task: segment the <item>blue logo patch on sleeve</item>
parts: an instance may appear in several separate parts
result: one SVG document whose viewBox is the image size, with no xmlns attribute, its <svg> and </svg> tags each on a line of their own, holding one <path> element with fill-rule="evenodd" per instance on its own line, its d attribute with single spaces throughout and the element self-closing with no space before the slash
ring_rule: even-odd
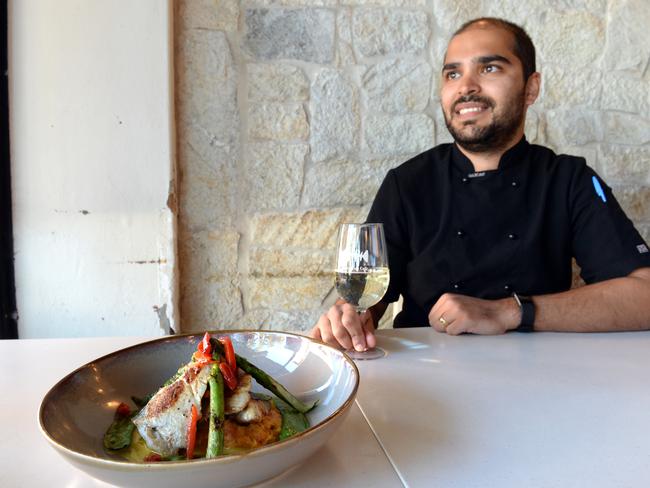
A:
<svg viewBox="0 0 650 488">
<path fill-rule="evenodd" d="M 592 176 L 592 181 L 597 195 L 601 198 L 603 202 L 607 202 L 606 196 L 602 187 L 596 176 Z"/>
</svg>

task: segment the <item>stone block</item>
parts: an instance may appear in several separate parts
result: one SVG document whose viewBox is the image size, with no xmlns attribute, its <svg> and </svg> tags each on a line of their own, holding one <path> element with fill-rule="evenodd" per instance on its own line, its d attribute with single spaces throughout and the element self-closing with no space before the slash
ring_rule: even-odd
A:
<svg viewBox="0 0 650 488">
<path fill-rule="evenodd" d="M 292 7 L 298 7 L 302 6 L 311 7 L 336 7 L 338 0 L 250 0 L 248 4 L 263 7 L 283 6 Z"/>
<path fill-rule="evenodd" d="M 336 62 L 336 66 L 339 68 L 352 67 L 356 67 L 356 63 L 357 63 L 353 48 L 350 44 L 340 40 L 337 47 Z"/>
<path fill-rule="evenodd" d="M 315 8 L 293 9 L 246 9 L 245 15 L 246 32 L 242 46 L 246 53 L 254 59 L 260 60 L 293 59 L 322 64 L 331 63 L 334 59 L 335 14 L 332 10 Z"/>
<path fill-rule="evenodd" d="M 608 142 L 615 144 L 641 145 L 650 142 L 650 120 L 637 115 L 621 113 L 610 112 L 606 114 L 606 137 Z"/>
<path fill-rule="evenodd" d="M 218 329 L 222 330 L 235 328 L 240 321 L 243 314 L 241 295 L 238 285 L 232 280 L 206 281 L 196 280 L 183 280 L 181 287 L 181 304 L 183 317 L 181 331 L 183 332 L 202 331 L 208 329 Z"/>
<path fill-rule="evenodd" d="M 426 0 L 340 0 L 341 5 L 348 6 L 368 6 L 391 7 L 416 8 L 426 7 Z"/>
<path fill-rule="evenodd" d="M 317 322 L 323 310 L 319 308 L 304 310 L 280 310 L 258 309 L 247 311 L 241 321 L 242 328 L 247 329 L 281 331 L 300 333 L 306 335 Z"/>
<path fill-rule="evenodd" d="M 441 54 L 436 54 L 436 46 L 442 43 L 440 39 L 432 41 L 431 55 L 432 57 L 432 69 L 431 86 L 430 97 L 435 103 L 435 107 L 439 106 L 440 93 L 442 86 L 442 76 L 441 72 L 444 61 L 444 50 Z"/>
<path fill-rule="evenodd" d="M 176 12 L 175 17 L 177 29 L 182 30 L 196 29 L 229 31 L 234 32 L 238 30 L 239 8 L 239 0 L 179 0 L 176 4 Z"/>
<path fill-rule="evenodd" d="M 389 169 L 395 167 L 405 160 L 404 158 L 389 158 L 382 160 L 370 160 L 360 161 L 350 160 L 334 161 L 323 164 L 318 164 L 310 166 L 306 173 L 303 196 L 303 205 L 310 207 L 329 207 L 345 205 L 365 205 L 371 203 L 380 185 Z"/>
<path fill-rule="evenodd" d="M 613 73 L 606 73 L 603 77 L 603 86 L 601 108 L 607 110 L 620 111 L 645 115 L 650 112 L 650 83 L 646 80 L 631 76 L 629 74 L 612 72 Z"/>
<path fill-rule="evenodd" d="M 440 33 L 439 37 L 444 40 L 445 45 L 453 33 L 466 22 L 480 16 L 479 12 L 483 9 L 481 0 L 433 0 L 433 17 L 437 28 L 435 33 Z"/>
<path fill-rule="evenodd" d="M 250 301 L 252 308 L 271 308 L 283 310 L 300 309 L 312 309 L 320 306 L 323 299 L 330 291 L 334 285 L 334 274 L 330 277 L 277 277 L 249 278 Z"/>
<path fill-rule="evenodd" d="M 244 176 L 246 186 L 244 191 L 247 196 L 248 208 L 255 211 L 270 209 L 289 208 L 296 207 L 299 202 L 303 178 L 303 168 L 308 149 L 308 144 L 284 144 L 272 142 L 265 143 L 253 143 L 248 145 L 248 151 L 244 165 L 245 169 Z"/>
<path fill-rule="evenodd" d="M 367 97 L 367 108 L 372 111 L 381 111 L 387 113 L 395 113 L 420 112 L 424 110 L 428 104 L 432 73 L 431 67 L 427 63 L 416 60 L 408 60 L 396 59 L 382 62 L 372 66 L 365 73 L 362 80 L 364 91 Z"/>
<path fill-rule="evenodd" d="M 335 266 L 335 249 L 329 249 L 318 250 L 312 249 L 276 248 L 263 248 L 255 246 L 250 249 L 249 262 L 249 271 L 251 276 L 258 277 L 270 276 L 275 277 L 283 276 L 287 277 L 306 276 L 331 277 Z"/>
<path fill-rule="evenodd" d="M 309 249 L 333 249 L 336 244 L 338 229 L 341 223 L 350 222 L 361 222 L 365 220 L 369 209 L 365 207 L 344 207 L 336 208 L 298 212 L 256 214 L 251 217 L 252 233 L 252 241 L 258 246 L 293 247 Z"/>
<path fill-rule="evenodd" d="M 323 70 L 315 78 L 311 91 L 311 156 L 314 161 L 321 161 L 332 158 L 344 156 L 355 148 L 358 139 L 360 120 L 358 101 L 358 95 L 355 88 L 340 72 L 333 70 Z"/>
<path fill-rule="evenodd" d="M 603 18 L 585 11 L 573 10 L 562 11 L 550 9 L 542 14 L 542 22 L 536 25 L 537 35 L 533 38 L 536 43 L 540 59 L 547 62 L 561 62 L 562 66 L 569 66 L 573 68 L 590 67 L 602 54 L 605 42 L 605 23 Z"/>
<path fill-rule="evenodd" d="M 346 8 L 340 8 L 337 13 L 337 29 L 339 40 L 344 42 L 348 44 L 352 44 L 353 40 L 352 31 L 352 9 Z"/>
<path fill-rule="evenodd" d="M 374 154 L 388 156 L 406 155 L 419 153 L 433 146 L 435 139 L 435 130 L 433 120 L 425 114 L 394 115 L 390 116 L 377 114 L 368 116 L 365 125 L 365 142 L 369 150 Z"/>
<path fill-rule="evenodd" d="M 207 30 L 193 30 L 184 33 L 178 37 L 175 47 L 176 59 L 176 89 L 181 91 L 182 98 L 198 99 L 197 108 L 203 98 L 210 94 L 215 86 L 219 86 L 228 81 L 237 83 L 235 66 L 233 62 L 231 50 L 225 33 Z"/>
<path fill-rule="evenodd" d="M 603 141 L 604 131 L 602 126 L 601 113 L 596 111 L 569 109 L 558 109 L 546 112 L 546 135 L 550 143 L 556 147 L 569 146 L 573 145 L 578 146 L 590 143 Z"/>
<path fill-rule="evenodd" d="M 605 175 L 608 181 L 617 182 L 643 184 L 650 185 L 650 148 L 646 147 L 634 147 L 603 144 L 600 146 L 599 159 Z"/>
<path fill-rule="evenodd" d="M 179 141 L 186 141 L 204 162 L 208 163 L 224 152 L 232 152 L 239 144 L 239 114 L 237 104 L 238 71 L 233 61 L 229 45 L 224 33 L 201 30 L 189 32 L 180 37 L 177 45 L 176 72 L 176 105 L 177 127 Z"/>
<path fill-rule="evenodd" d="M 546 63 L 540 68 L 542 76 L 542 94 L 538 101 L 546 108 L 557 108 L 580 105 L 586 108 L 595 109 L 599 108 L 601 95 L 603 91 L 603 80 L 599 71 L 586 69 L 574 69 L 570 66 Z"/>
<path fill-rule="evenodd" d="M 633 70 L 639 73 L 645 72 L 650 54 L 650 11 L 646 0 L 610 0 L 608 7 L 607 42 L 604 57 L 604 66 L 610 70 Z"/>
<path fill-rule="evenodd" d="M 559 15 L 584 11 L 604 18 L 607 11 L 607 0 L 553 0 L 552 4 L 545 0 L 532 0 L 524 2 L 513 1 L 483 2 L 481 15 L 501 17 L 524 27 L 537 45 L 543 28 L 543 23 L 551 21 L 546 15 L 551 9 Z"/>
<path fill-rule="evenodd" d="M 356 60 L 352 44 L 351 10 L 347 8 L 340 8 L 337 13 L 337 21 L 336 19 L 338 38 L 337 43 L 336 66 L 340 68 L 356 65 Z"/>
<path fill-rule="evenodd" d="M 350 9 L 346 8 L 340 8 L 336 14 L 337 43 L 336 48 L 336 66 L 339 68 L 356 65 L 356 59 L 352 45 L 352 13 Z"/>
<path fill-rule="evenodd" d="M 190 141 L 180 142 L 178 149 L 178 157 L 182 175 L 179 186 L 180 202 L 180 221 L 189 229 L 196 231 L 231 225 L 231 221 L 235 207 L 234 202 L 236 175 L 235 167 L 238 151 L 234 148 L 215 148 L 213 156 L 208 160 L 203 159 L 192 147 Z"/>
<path fill-rule="evenodd" d="M 309 81 L 303 70 L 295 66 L 277 63 L 279 64 L 250 64 L 247 66 L 248 76 L 248 96 L 249 100 L 254 102 L 267 101 L 286 102 L 295 101 L 306 101 L 309 97 Z"/>
<path fill-rule="evenodd" d="M 309 135 L 309 126 L 306 113 L 302 104 L 296 102 L 284 104 L 272 102 L 251 105 L 249 115 L 249 136 L 254 139 L 284 141 L 299 140 L 306 140 Z"/>
<path fill-rule="evenodd" d="M 634 223 L 650 223 L 650 187 L 637 185 L 629 185 L 624 187 L 612 186 L 612 189 L 616 198 L 627 215 Z"/>
<path fill-rule="evenodd" d="M 352 22 L 352 30 L 355 47 L 360 54 L 365 57 L 384 56 L 382 55 L 394 56 L 406 54 L 417 54 L 423 51 L 426 47 L 430 32 L 427 14 L 419 11 L 371 8 L 359 8 L 354 11 Z"/>
<path fill-rule="evenodd" d="M 224 228 L 216 230 L 193 232 L 189 229 L 183 228 L 180 233 L 180 238 L 178 244 L 178 249 L 181 260 L 181 277 L 187 277 L 190 281 L 198 280 L 202 282 L 208 282 L 224 280 L 238 274 L 238 249 L 240 234 L 233 228 Z"/>
<path fill-rule="evenodd" d="M 214 176 L 222 175 L 222 168 L 227 167 L 239 157 L 239 132 L 229 127 L 238 124 L 239 116 L 236 110 L 236 101 L 223 99 L 222 104 L 224 118 L 220 119 L 217 112 L 200 114 L 195 115 L 187 112 L 178 113 L 176 127 L 177 137 L 180 142 L 178 146 L 180 167 L 183 174 L 187 173 L 187 165 L 196 164 L 207 167 L 203 169 L 197 169 L 193 170 L 195 174 L 201 173 L 203 177 L 210 178 L 210 168 Z M 230 124 L 226 123 L 226 117 L 231 117 Z"/>
<path fill-rule="evenodd" d="M 556 0 L 553 5 L 557 10 L 585 10 L 597 14 L 604 15 L 607 9 L 607 0 Z M 538 3 L 544 7 L 548 7 L 548 3 L 542 0 L 538 0 Z"/>
</svg>

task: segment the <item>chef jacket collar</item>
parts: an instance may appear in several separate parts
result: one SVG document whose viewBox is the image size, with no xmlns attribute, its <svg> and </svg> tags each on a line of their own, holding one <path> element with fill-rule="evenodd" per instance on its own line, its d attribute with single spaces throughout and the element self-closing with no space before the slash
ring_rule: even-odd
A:
<svg viewBox="0 0 650 488">
<path fill-rule="evenodd" d="M 519 142 L 505 152 L 501 157 L 497 171 L 513 166 L 522 161 L 525 157 L 530 146 L 524 135 Z M 463 154 L 455 143 L 452 145 L 452 162 L 465 174 L 472 174 L 476 172 L 471 161 Z"/>
</svg>

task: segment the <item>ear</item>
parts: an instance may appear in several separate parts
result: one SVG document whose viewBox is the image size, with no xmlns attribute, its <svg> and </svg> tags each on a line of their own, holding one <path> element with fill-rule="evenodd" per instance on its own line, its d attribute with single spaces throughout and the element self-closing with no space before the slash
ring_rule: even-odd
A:
<svg viewBox="0 0 650 488">
<path fill-rule="evenodd" d="M 531 74 L 526 83 L 525 90 L 525 100 L 526 106 L 532 105 L 536 100 L 539 94 L 540 89 L 541 85 L 541 76 L 539 72 L 535 72 Z"/>
</svg>

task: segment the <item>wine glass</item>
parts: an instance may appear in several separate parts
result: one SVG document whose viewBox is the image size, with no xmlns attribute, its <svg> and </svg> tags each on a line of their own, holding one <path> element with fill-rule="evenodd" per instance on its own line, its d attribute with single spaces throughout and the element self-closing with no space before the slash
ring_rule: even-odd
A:
<svg viewBox="0 0 650 488">
<path fill-rule="evenodd" d="M 340 225 L 338 243 L 336 277 L 336 289 L 339 297 L 354 306 L 359 314 L 363 313 L 382 299 L 387 290 L 389 283 L 389 275 L 388 259 L 383 224 L 379 223 L 345 223 Z M 347 351 L 348 355 L 354 359 L 374 359 L 382 357 L 386 354 L 380 347 L 362 352 L 353 350 Z"/>
</svg>

